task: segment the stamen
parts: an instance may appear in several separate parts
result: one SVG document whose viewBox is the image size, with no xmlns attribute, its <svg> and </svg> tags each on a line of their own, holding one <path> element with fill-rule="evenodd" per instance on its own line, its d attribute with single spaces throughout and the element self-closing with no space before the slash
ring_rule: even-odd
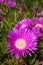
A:
<svg viewBox="0 0 43 65">
<path fill-rule="evenodd" d="M 42 28 L 43 26 L 42 24 L 36 24 L 36 27 Z"/>
<path fill-rule="evenodd" d="M 17 41 L 16 39 L 15 45 L 17 48 L 21 50 L 25 48 L 26 47 L 26 43 L 24 39 L 18 39 Z"/>
<path fill-rule="evenodd" d="M 20 27 L 23 28 L 27 26 L 25 24 Z"/>
</svg>

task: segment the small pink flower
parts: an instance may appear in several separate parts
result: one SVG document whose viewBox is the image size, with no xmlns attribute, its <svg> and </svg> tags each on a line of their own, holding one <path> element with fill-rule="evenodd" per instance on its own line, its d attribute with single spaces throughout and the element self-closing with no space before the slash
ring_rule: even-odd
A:
<svg viewBox="0 0 43 65">
<path fill-rule="evenodd" d="M 37 6 L 33 6 L 32 9 L 35 14 L 38 10 L 38 7 Z"/>
<path fill-rule="evenodd" d="M 12 1 L 13 0 L 9 0 L 7 1 L 6 2 L 8 7 L 13 8 L 17 7 L 16 6 L 16 2 Z"/>
<path fill-rule="evenodd" d="M 4 0 L 0 0 L 0 3 L 4 3 Z"/>
<path fill-rule="evenodd" d="M 22 11 L 25 9 L 24 6 L 20 6 L 19 10 Z"/>
</svg>

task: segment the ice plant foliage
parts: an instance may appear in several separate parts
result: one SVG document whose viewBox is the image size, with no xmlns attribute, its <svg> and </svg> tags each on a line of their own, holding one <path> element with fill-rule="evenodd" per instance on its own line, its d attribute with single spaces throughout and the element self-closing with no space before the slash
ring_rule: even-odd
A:
<svg viewBox="0 0 43 65">
<path fill-rule="evenodd" d="M 0 15 L 0 21 L 2 21 L 3 17 L 4 16 Z"/>
<path fill-rule="evenodd" d="M 9 32 L 8 37 L 7 35 L 8 39 L 8 42 L 10 46 L 8 47 L 11 48 L 7 50 L 10 50 L 8 52 L 9 54 L 13 54 L 13 55 L 21 57 L 21 56 L 25 57 L 27 54 L 31 55 L 30 51 L 33 52 L 38 48 L 36 48 L 37 44 L 37 38 L 35 34 L 34 36 L 34 33 L 26 28 L 27 29 L 22 29 L 18 30 L 18 28 L 16 31 L 16 29 Z"/>
<path fill-rule="evenodd" d="M 19 29 L 30 28 L 32 24 L 32 23 L 31 19 L 27 18 L 22 20 L 16 24 L 15 28 Z"/>
</svg>

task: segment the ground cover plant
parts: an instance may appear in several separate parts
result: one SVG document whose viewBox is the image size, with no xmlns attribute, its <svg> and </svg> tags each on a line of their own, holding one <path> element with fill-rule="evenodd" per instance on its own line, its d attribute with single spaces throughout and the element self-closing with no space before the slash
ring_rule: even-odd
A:
<svg viewBox="0 0 43 65">
<path fill-rule="evenodd" d="M 43 0 L 0 0 L 0 65 L 43 65 Z"/>
</svg>

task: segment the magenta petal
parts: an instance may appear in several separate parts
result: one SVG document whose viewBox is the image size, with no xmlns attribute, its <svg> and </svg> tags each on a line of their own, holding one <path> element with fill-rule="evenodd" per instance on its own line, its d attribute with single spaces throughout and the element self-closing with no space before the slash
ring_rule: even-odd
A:
<svg viewBox="0 0 43 65">
<path fill-rule="evenodd" d="M 4 0 L 0 0 L 0 3 L 4 3 Z"/>
<path fill-rule="evenodd" d="M 43 31 L 43 17 L 38 17 L 40 18 L 37 17 L 35 18 L 32 19 L 32 20 L 34 24 L 34 27 L 36 27 L 38 31 L 38 28 L 40 32 L 40 30 Z"/>
<path fill-rule="evenodd" d="M 10 0 L 6 2 L 8 7 L 13 8 L 17 7 L 16 6 L 16 2 Z"/>
<path fill-rule="evenodd" d="M 32 23 L 31 19 L 27 18 L 22 20 L 16 24 L 15 28 L 19 29 L 30 28 L 32 27 Z"/>
<path fill-rule="evenodd" d="M 8 51 L 9 54 L 12 54 L 16 56 L 20 56 L 20 57 L 22 56 L 25 57 L 28 54 L 31 55 L 30 51 L 33 52 L 36 50 L 36 46 L 37 46 L 37 36 L 33 32 L 29 30 L 26 30 L 26 29 L 20 29 L 19 31 L 18 29 L 16 30 L 16 29 L 9 32 L 9 33 L 7 37 L 8 37 L 8 44 L 10 44 L 10 46 L 9 46 L 10 50 Z M 15 46 L 15 43 L 17 40 L 21 40 L 22 39 L 22 40 L 25 40 L 25 42 L 23 43 L 24 44 L 24 47 L 22 47 L 22 49 L 20 49 L 21 47 L 20 48 L 18 46 Z M 18 31 L 17 30 L 18 30 Z M 17 43 L 16 43 L 17 44 Z M 20 44 L 20 43 L 19 44 Z"/>
</svg>

